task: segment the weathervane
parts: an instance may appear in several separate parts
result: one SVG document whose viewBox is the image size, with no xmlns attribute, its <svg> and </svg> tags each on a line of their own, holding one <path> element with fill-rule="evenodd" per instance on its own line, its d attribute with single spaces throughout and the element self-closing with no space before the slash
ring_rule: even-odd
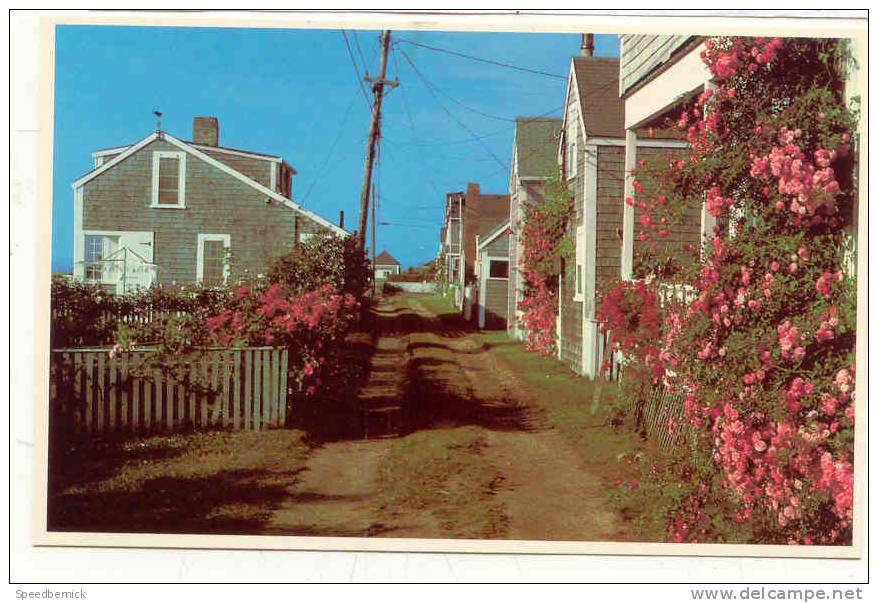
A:
<svg viewBox="0 0 878 603">
<path fill-rule="evenodd" d="M 156 131 L 161 133 L 161 119 L 163 114 L 159 111 L 157 110 L 153 110 L 153 115 L 155 115 L 157 119 Z"/>
</svg>

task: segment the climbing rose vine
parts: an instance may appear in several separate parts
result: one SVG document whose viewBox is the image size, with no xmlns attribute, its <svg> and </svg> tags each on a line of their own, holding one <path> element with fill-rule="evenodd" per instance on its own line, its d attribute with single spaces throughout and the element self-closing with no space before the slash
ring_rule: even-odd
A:
<svg viewBox="0 0 878 603">
<path fill-rule="evenodd" d="M 527 348 L 547 356 L 555 350 L 555 331 L 558 303 L 558 281 L 561 262 L 572 254 L 573 249 L 567 231 L 573 211 L 573 197 L 560 179 L 556 177 L 546 182 L 542 190 L 542 197 L 531 200 L 524 206 L 524 217 L 519 227 L 520 257 L 525 283 L 525 290 L 522 301 L 517 305 L 523 313 L 522 319 L 527 333 Z"/>
<path fill-rule="evenodd" d="M 640 211 L 641 275 L 660 280 L 669 276 L 692 290 L 692 301 L 664 303 L 657 320 L 650 304 L 621 303 L 633 294 L 645 299 L 647 285 L 625 283 L 607 294 L 601 312 L 606 327 L 624 334 L 620 347 L 632 359 L 685 398 L 685 418 L 691 428 L 679 433 L 698 454 L 688 456 L 688 471 L 678 467 L 644 477 L 655 482 L 688 473 L 700 477 L 677 483 L 673 500 L 663 508 L 667 539 L 677 542 L 732 538 L 791 544 L 844 544 L 852 541 L 856 286 L 846 253 L 855 195 L 852 150 L 856 108 L 844 104 L 845 44 L 831 40 L 712 38 L 705 41 L 702 57 L 715 83 L 683 110 L 673 125 L 690 144 L 686 156 L 657 156 L 635 169 L 635 196 L 625 201 Z M 704 202 L 716 224 L 701 253 L 665 253 L 674 228 Z M 713 467 L 717 480 L 705 478 L 705 467 Z"/>
</svg>

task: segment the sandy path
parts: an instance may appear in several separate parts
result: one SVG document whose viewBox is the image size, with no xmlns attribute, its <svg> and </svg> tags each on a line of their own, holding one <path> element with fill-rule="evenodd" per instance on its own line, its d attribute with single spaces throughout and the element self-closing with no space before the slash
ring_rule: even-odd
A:
<svg viewBox="0 0 878 603">
<path fill-rule="evenodd" d="M 441 534 L 427 513 L 400 510 L 390 525 L 380 519 L 375 500 L 379 493 L 378 470 L 381 460 L 391 446 L 392 439 L 369 439 L 328 442 L 318 447 L 312 454 L 300 479 L 287 488 L 288 497 L 279 509 L 275 511 L 264 532 L 271 534 L 319 535 L 324 536 L 405 536 L 436 537 Z M 379 332 L 368 380 L 358 395 L 362 407 L 372 409 L 366 424 L 372 436 L 388 435 L 400 426 L 398 410 L 404 389 L 408 356 L 407 337 L 399 316 L 406 309 L 396 298 L 383 298 L 376 308 Z"/>
<path fill-rule="evenodd" d="M 445 329 L 440 320 L 412 295 L 384 298 L 377 309 L 381 327 L 369 380 L 359 395 L 363 405 L 384 409 L 399 405 L 405 393 L 406 368 L 412 358 L 426 367 L 440 363 L 451 367 L 450 380 L 432 382 L 429 369 L 421 371 L 421 404 L 456 404 L 454 412 L 441 407 L 440 418 L 429 427 L 434 429 L 464 423 L 483 428 L 488 445 L 482 453 L 504 476 L 497 494 L 510 521 L 504 538 L 526 540 L 570 540 L 601 541 L 626 539 L 623 522 L 604 500 L 605 487 L 570 441 L 548 425 L 532 396 L 540 393 L 529 389 L 506 364 L 482 348 L 477 340 L 465 332 Z M 443 537 L 443 532 L 429 510 L 394 509 L 390 515 L 377 511 L 378 469 L 393 442 L 392 438 L 328 442 L 315 450 L 299 480 L 288 487 L 289 497 L 274 514 L 265 533 L 335 536 Z M 379 435 L 386 426 L 378 419 L 372 435 Z"/>
<path fill-rule="evenodd" d="M 500 418 L 493 421 L 484 421 L 489 445 L 485 453 L 504 476 L 503 488 L 497 494 L 505 506 L 510 522 L 506 538 L 528 540 L 588 540 L 601 541 L 626 539 L 623 522 L 604 497 L 605 487 L 600 478 L 589 472 L 587 464 L 572 444 L 545 421 L 530 393 L 510 368 L 485 350 L 472 338 L 463 333 L 441 338 L 454 352 L 471 398 L 488 416 Z M 422 317 L 428 329 L 435 330 L 437 318 L 416 300 L 410 300 L 411 307 Z"/>
</svg>

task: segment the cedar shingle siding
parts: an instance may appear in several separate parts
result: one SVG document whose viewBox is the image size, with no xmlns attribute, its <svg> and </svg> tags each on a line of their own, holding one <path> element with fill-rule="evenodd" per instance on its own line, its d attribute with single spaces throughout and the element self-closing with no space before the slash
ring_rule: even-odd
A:
<svg viewBox="0 0 878 603">
<path fill-rule="evenodd" d="M 669 230 L 668 236 L 661 241 L 666 244 L 677 254 L 681 253 L 689 255 L 698 253 L 700 248 L 701 226 L 701 209 L 696 205 L 688 206 L 683 223 L 673 225 Z M 687 157 L 687 149 L 651 148 L 637 148 L 637 160 L 639 161 L 648 157 L 661 156 L 671 158 Z M 646 276 L 637 274 L 637 259 L 646 244 L 639 240 L 640 218 L 642 213 L 635 205 L 634 212 L 634 239 L 633 243 L 634 251 L 635 277 Z M 648 182 L 644 184 L 643 195 L 650 196 L 653 192 Z"/>
<path fill-rule="evenodd" d="M 252 273 L 264 272 L 270 259 L 292 245 L 303 232 L 316 232 L 325 229 L 306 216 L 273 200 L 266 204 L 266 196 L 252 187 L 191 154 L 186 155 L 185 209 L 151 208 L 153 151 L 181 151 L 177 146 L 156 139 L 131 156 L 87 182 L 83 186 L 83 230 L 150 231 L 155 232 L 153 261 L 157 264 L 157 281 L 161 283 L 193 283 L 196 279 L 197 234 L 230 234 L 231 274 L 247 270 Z M 267 179 L 270 162 L 234 157 L 235 167 L 258 175 L 260 163 L 264 165 Z M 210 153 L 217 159 L 231 165 L 228 155 L 221 159 L 222 153 Z"/>
<path fill-rule="evenodd" d="M 596 284 L 599 296 L 605 283 L 619 278 L 621 263 L 621 233 L 624 209 L 623 199 L 624 183 L 624 146 L 600 146 L 598 150 L 597 179 L 597 214 L 596 265 Z"/>
<path fill-rule="evenodd" d="M 628 35 L 620 35 L 620 43 L 621 75 L 619 93 L 624 96 L 632 87 L 653 73 L 662 65 L 668 62 L 673 54 L 680 50 L 692 37 L 688 36 L 644 35 Z"/>
<path fill-rule="evenodd" d="M 506 327 L 509 315 L 508 301 L 509 297 L 508 284 L 509 271 L 506 278 L 490 278 L 490 258 L 509 260 L 510 241 L 511 237 L 504 232 L 479 251 L 485 259 L 481 269 L 486 271 L 485 290 L 485 327 L 491 329 L 501 329 Z"/>
<path fill-rule="evenodd" d="M 568 364 L 570 368 L 576 372 L 581 372 L 582 354 L 582 315 L 583 306 L 582 302 L 573 301 L 575 290 L 575 266 L 572 260 L 568 262 L 563 262 L 561 267 L 560 302 L 561 339 L 559 352 L 561 360 Z"/>
<path fill-rule="evenodd" d="M 227 165 L 261 184 L 266 187 L 270 188 L 271 180 L 271 170 L 274 169 L 276 164 L 270 161 L 240 156 L 218 151 L 206 149 L 198 149 L 212 158 Z"/>
<path fill-rule="evenodd" d="M 485 327 L 489 329 L 502 329 L 506 326 L 508 317 L 507 310 L 507 301 L 508 291 L 507 280 L 503 279 L 492 279 L 488 278 L 486 288 L 486 316 Z"/>
</svg>

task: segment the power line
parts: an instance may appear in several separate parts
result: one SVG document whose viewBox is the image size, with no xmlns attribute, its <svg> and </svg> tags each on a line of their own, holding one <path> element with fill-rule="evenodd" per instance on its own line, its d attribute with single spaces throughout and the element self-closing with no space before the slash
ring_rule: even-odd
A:
<svg viewBox="0 0 878 603">
<path fill-rule="evenodd" d="M 471 112 L 484 117 L 500 121 L 510 122 L 514 123 L 515 119 L 488 113 L 472 107 L 455 98 L 445 91 L 434 84 L 433 86 L 436 91 L 440 93 L 454 103 L 463 108 Z"/>
<path fill-rule="evenodd" d="M 357 52 L 363 64 L 363 69 L 367 77 L 368 75 L 368 63 L 365 58 L 359 43 L 358 34 L 356 30 L 352 31 L 354 40 Z"/>
<path fill-rule="evenodd" d="M 411 45 L 446 54 L 480 62 L 533 74 L 541 75 L 558 79 L 566 80 L 567 76 L 557 74 L 519 66 L 490 59 L 475 56 L 460 52 L 429 45 L 402 38 L 398 38 L 398 42 L 403 42 Z"/>
<path fill-rule="evenodd" d="M 611 90 L 615 90 L 618 85 L 618 80 L 612 80 L 589 91 L 579 97 L 580 104 L 584 105 L 594 97 Z M 519 155 L 519 162 L 540 153 L 544 153 L 544 147 L 542 142 L 538 142 L 524 150 L 525 152 Z M 546 114 L 520 119 L 519 122 L 523 124 L 539 120 L 547 116 Z M 499 170 L 484 177 L 490 178 L 501 172 Z M 609 172 L 606 176 L 610 177 Z M 576 91 L 577 96 L 579 91 Z"/>
<path fill-rule="evenodd" d="M 371 110 L 371 103 L 369 100 L 363 81 L 352 50 L 345 30 L 342 29 L 341 32 L 353 67 L 355 71 L 356 78 L 364 99 Z"/>
<path fill-rule="evenodd" d="M 409 125 L 411 129 L 412 135 L 416 140 L 417 133 L 405 90 L 405 86 L 401 86 L 400 89 L 403 103 Z M 436 194 L 441 196 L 441 194 L 433 179 L 426 161 L 421 147 L 417 147 L 417 154 L 424 170 L 428 181 Z M 398 57 L 395 46 L 392 54 L 397 74 L 397 79 L 399 79 L 399 66 Z"/>
<path fill-rule="evenodd" d="M 470 134 L 474 140 L 478 140 L 483 147 L 494 159 L 498 164 L 508 169 L 508 166 L 500 159 L 496 155 L 471 129 L 454 115 L 439 99 L 431 84 L 414 64 L 411 59 L 405 51 L 400 50 L 405 60 L 411 67 L 437 103 L 449 117 Z"/>
<path fill-rule="evenodd" d="M 345 126 L 354 104 L 357 95 L 355 92 L 350 101 L 342 119 L 339 123 L 338 131 L 335 138 L 307 190 L 303 196 L 301 203 L 304 205 L 315 185 L 320 179 L 332 156 L 334 151 L 340 140 L 345 130 Z"/>
<path fill-rule="evenodd" d="M 442 146 L 466 144 L 476 142 L 480 139 L 484 139 L 499 135 L 507 132 L 514 126 L 508 126 L 498 130 L 480 135 L 474 138 L 472 136 L 468 138 L 447 141 L 433 140 L 422 141 L 412 140 L 404 140 L 392 138 L 388 139 L 385 135 L 384 139 L 399 144 L 424 147 L 435 146 Z"/>
<path fill-rule="evenodd" d="M 434 140 L 423 142 L 412 140 L 388 139 L 385 135 L 384 139 L 395 143 L 416 146 L 442 146 L 466 144 L 478 141 L 476 139 L 484 139 L 506 133 L 515 128 L 515 124 L 513 124 L 491 132 L 477 136 L 476 138 L 471 137 L 466 139 L 443 141 Z M 539 115 L 522 118 L 517 118 L 513 121 L 517 123 L 526 123 L 539 120 L 549 116 L 554 113 L 559 109 L 563 109 L 563 106 L 551 110 Z"/>
</svg>

